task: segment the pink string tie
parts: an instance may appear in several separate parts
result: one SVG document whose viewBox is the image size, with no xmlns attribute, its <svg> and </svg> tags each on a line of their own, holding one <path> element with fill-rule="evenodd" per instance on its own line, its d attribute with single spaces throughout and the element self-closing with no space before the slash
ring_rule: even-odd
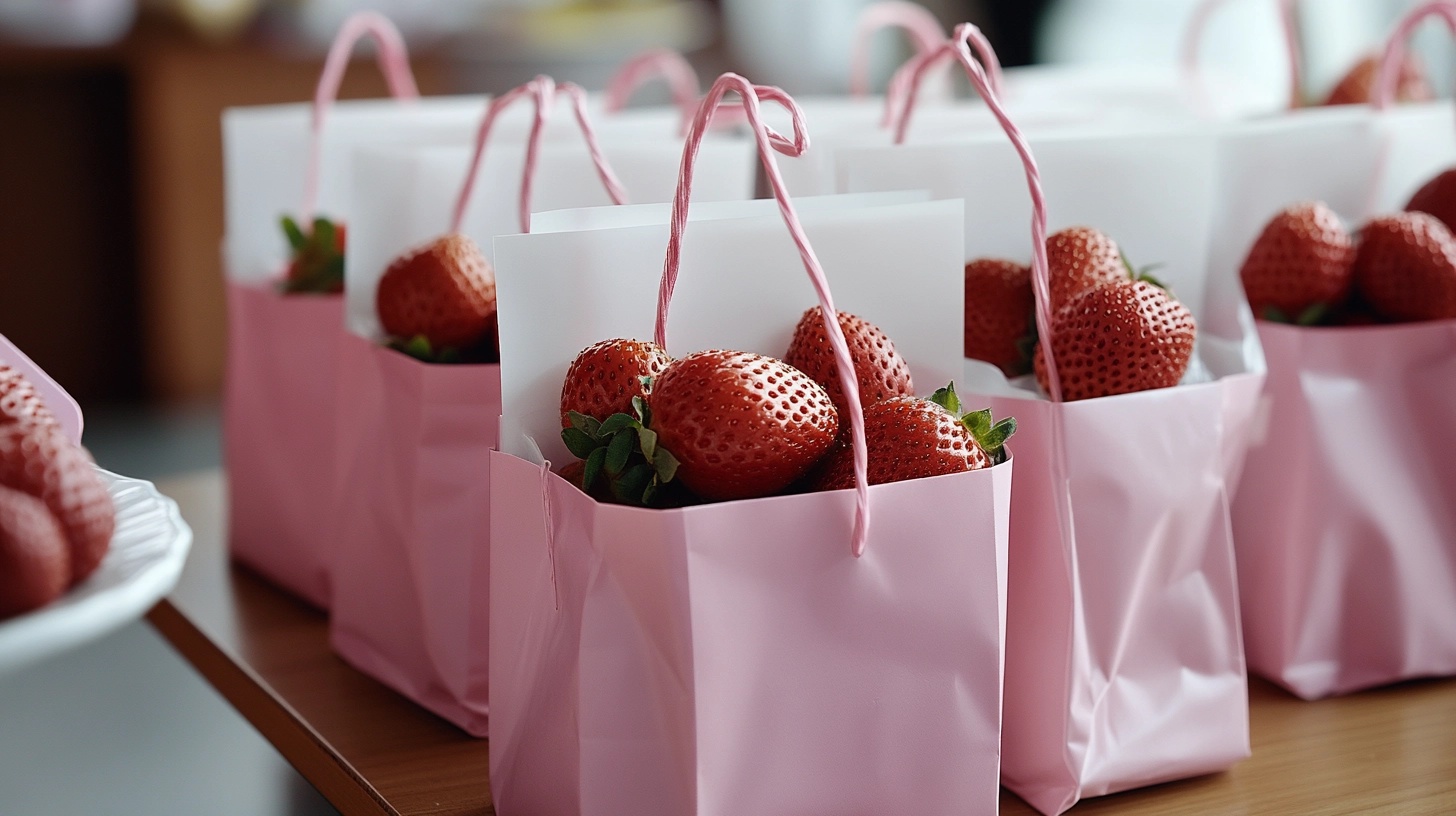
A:
<svg viewBox="0 0 1456 816">
<path fill-rule="evenodd" d="M 1214 112 L 1201 68 L 1201 47 L 1211 20 L 1228 0 L 1203 0 L 1194 10 L 1184 36 L 1181 52 L 1181 69 L 1195 110 L 1206 118 L 1211 118 Z M 1302 84 L 1302 54 L 1298 24 L 1298 0 L 1274 0 L 1278 5 L 1282 32 L 1285 40 L 1289 79 L 1289 109 L 1294 110 L 1302 106 L 1301 88 Z"/>
<path fill-rule="evenodd" d="M 627 60 L 610 79 L 606 87 L 604 109 L 608 114 L 622 111 L 633 94 L 649 80 L 660 76 L 667 82 L 675 106 L 681 111 L 681 133 L 685 134 L 696 111 L 700 94 L 700 82 L 695 70 L 682 54 L 671 49 L 659 48 L 645 51 Z"/>
<path fill-rule="evenodd" d="M 884 28 L 900 28 L 909 36 L 918 55 L 937 48 L 947 35 L 937 18 L 921 5 L 905 0 L 887 0 L 869 5 L 861 13 L 856 24 L 850 71 L 850 96 L 857 98 L 869 97 L 870 43 L 874 35 Z"/>
<path fill-rule="evenodd" d="M 557 91 L 563 92 L 571 99 L 576 121 L 598 176 L 614 205 L 627 204 L 627 195 L 601 148 L 587 110 L 585 91 L 573 83 L 564 83 L 558 86 L 552 78 L 543 75 L 490 100 L 476 134 L 472 156 L 453 210 L 450 232 L 460 232 L 484 158 L 490 135 L 499 116 L 519 99 L 529 96 L 534 101 L 534 115 L 529 133 L 518 201 L 519 232 L 529 233 L 533 187 L 543 133 L 552 113 Z"/>
<path fill-rule="evenodd" d="M 376 60 L 388 86 L 391 96 L 402 101 L 413 101 L 420 96 L 410 66 L 406 45 L 398 30 L 388 18 L 376 12 L 365 11 L 352 14 L 341 26 L 329 50 L 315 92 L 311 116 L 309 157 L 305 178 L 305 192 L 299 222 L 303 229 L 310 230 L 318 203 L 321 171 L 322 133 L 329 109 L 335 102 L 353 50 L 360 40 L 367 36 L 374 40 L 378 48 Z"/>
<path fill-rule="evenodd" d="M 892 76 L 886 95 L 882 127 L 893 127 L 899 111 L 904 107 L 912 85 L 919 86 L 925 72 L 935 66 L 946 62 L 955 56 L 953 51 L 947 49 L 948 44 L 958 41 L 964 42 L 974 49 L 975 57 L 980 61 L 991 90 L 998 99 L 1004 96 L 1004 73 L 999 58 L 991 44 L 979 27 L 968 23 L 958 25 L 949 40 L 942 40 L 905 63 Z"/>
<path fill-rule="evenodd" d="M 713 84 L 698 109 L 685 140 L 678 182 L 673 202 L 668 244 L 659 293 L 655 341 L 665 349 L 669 308 L 681 264 L 682 241 L 687 222 L 694 168 L 701 143 L 726 94 L 737 93 L 758 147 L 760 157 L 781 216 L 794 241 L 803 264 L 818 297 L 849 410 L 856 490 L 856 511 L 851 548 L 856 558 L 864 554 L 870 518 L 864 421 L 857 378 L 823 269 L 802 227 L 773 155 L 775 151 L 794 158 L 802 155 L 810 146 L 803 111 L 788 94 L 772 86 L 754 86 L 738 74 L 726 73 Z M 793 138 L 784 137 L 762 120 L 760 101 L 776 102 L 791 114 Z"/>
</svg>

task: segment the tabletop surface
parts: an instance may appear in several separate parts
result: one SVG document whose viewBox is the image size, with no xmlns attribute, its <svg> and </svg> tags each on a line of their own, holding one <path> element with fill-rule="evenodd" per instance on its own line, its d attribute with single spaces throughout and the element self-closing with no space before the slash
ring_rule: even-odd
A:
<svg viewBox="0 0 1456 816">
<path fill-rule="evenodd" d="M 344 814 L 492 814 L 486 741 L 473 739 L 345 664 L 329 650 L 325 615 L 227 562 L 221 474 L 211 471 L 159 483 L 160 490 L 177 500 L 195 533 L 194 549 L 177 590 L 149 614 L 149 620 L 175 648 L 325 796 Z M 1306 703 L 1256 679 L 1250 688 L 1253 756 L 1228 772 L 1082 802 L 1071 813 L 1166 814 L 1347 813 L 1456 813 L 1456 680 L 1420 681 L 1316 703 Z M 1002 792 L 1001 813 L 1029 814 L 1034 812 L 1013 794 Z"/>
</svg>

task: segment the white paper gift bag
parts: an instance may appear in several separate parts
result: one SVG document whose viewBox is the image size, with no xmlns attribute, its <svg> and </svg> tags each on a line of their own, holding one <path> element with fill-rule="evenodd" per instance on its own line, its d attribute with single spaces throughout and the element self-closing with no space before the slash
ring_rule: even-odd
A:
<svg viewBox="0 0 1456 816">
<path fill-rule="evenodd" d="M 1045 269 L 1044 249 L 1028 239 L 1029 214 L 1047 219 L 1031 235 L 1076 225 L 1094 226 L 1112 236 L 1135 265 L 1160 264 L 1156 273 L 1199 319 L 1199 336 L 1190 377 L 1177 387 L 1063 403 L 1049 401 L 1032 381 L 1008 382 L 996 367 L 967 359 L 963 390 L 989 398 L 994 412 L 1018 417 L 1009 578 L 1003 783 L 1044 813 L 1061 813 L 1079 799 L 1224 769 L 1248 754 L 1247 693 L 1227 503 L 1241 468 L 1264 366 L 1247 311 L 1237 297 L 1207 288 L 1208 227 L 1215 190 L 1214 140 L 1183 128 L 1092 128 L 1049 136 L 1025 135 L 1007 121 L 1016 151 L 999 138 L 967 137 L 955 143 L 845 149 L 837 162 L 844 188 L 853 192 L 917 187 L 966 202 L 966 260 L 1000 256 Z M 1052 321 L 1043 308 L 1039 322 L 1044 340 Z M 1039 178 L 1037 197 L 1028 194 L 1029 177 Z M 953 41 L 967 64 L 969 52 Z"/>
<path fill-rule="evenodd" d="M 501 812 L 568 814 L 994 813 L 996 807 L 1001 555 L 1005 468 L 868 487 L 868 536 L 861 559 L 852 554 L 858 491 L 803 494 L 658 510 L 599 504 L 542 465 L 541 454 L 560 465 L 569 458 L 560 440 L 559 397 L 566 368 L 581 349 L 608 336 L 649 336 L 666 312 L 658 297 L 671 230 L 667 208 L 629 208 L 600 218 L 578 213 L 541 217 L 564 230 L 496 239 L 502 309 L 502 449 L 492 460 L 492 788 Z M 802 273 L 822 265 L 838 307 L 873 320 L 891 336 L 919 382 L 934 384 L 958 372 L 959 203 L 906 201 L 825 198 L 800 209 L 788 200 L 696 205 L 686 215 L 668 349 L 736 348 L 780 356 L 801 313 L 817 299 Z M 727 74 L 709 95 L 708 107 L 730 86 L 753 95 L 775 93 Z M 798 247 L 783 222 L 803 225 Z"/>
<path fill-rule="evenodd" d="M 1303 327 L 1259 322 L 1269 360 L 1266 418 L 1250 452 L 1248 472 L 1232 506 L 1250 668 L 1304 698 L 1317 698 L 1410 678 L 1456 674 L 1456 512 L 1450 499 L 1456 489 L 1456 463 L 1441 443 L 1456 417 L 1456 323 L 1448 320 L 1398 325 Z M 1456 144 L 1450 102 L 1403 106 L 1382 112 L 1358 105 L 1226 128 L 1220 143 L 1220 193 L 1211 249 L 1212 274 L 1238 291 L 1240 268 L 1252 242 L 1273 214 L 1299 201 L 1324 201 L 1355 230 L 1366 218 L 1397 212 L 1426 180 L 1456 163 Z M 1352 432 L 1365 455 L 1351 456 Z"/>
</svg>

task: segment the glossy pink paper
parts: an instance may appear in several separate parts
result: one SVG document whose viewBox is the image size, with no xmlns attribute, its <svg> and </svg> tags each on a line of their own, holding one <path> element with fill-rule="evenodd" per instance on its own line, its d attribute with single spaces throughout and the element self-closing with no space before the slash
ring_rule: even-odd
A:
<svg viewBox="0 0 1456 816">
<path fill-rule="evenodd" d="M 281 294 L 267 284 L 252 285 L 227 279 L 228 351 L 223 416 L 224 453 L 228 479 L 229 543 L 232 556 L 290 592 L 321 608 L 329 608 L 332 537 L 329 488 L 334 476 L 334 384 L 339 340 L 344 328 L 342 296 Z"/>
<path fill-rule="evenodd" d="M 1233 505 L 1249 667 L 1307 700 L 1416 677 L 1456 674 L 1456 461 L 1450 442 L 1456 419 L 1456 320 L 1412 325 L 1311 329 L 1260 323 L 1259 330 L 1269 363 L 1267 430 L 1250 450 L 1247 473 Z"/>
<path fill-rule="evenodd" d="M 490 451 L 497 445 L 500 409 L 499 365 L 430 365 L 346 332 L 341 339 L 337 434 L 341 453 L 336 485 L 338 523 L 330 642 L 336 652 L 350 663 L 472 735 L 486 736 L 488 666 L 485 646 L 489 609 Z"/>
<path fill-rule="evenodd" d="M 993 413 L 1018 417 L 1011 523 L 1002 772 L 1002 782 L 1044 814 L 1058 814 L 1084 798 L 1222 770 L 1250 754 L 1247 687 L 1227 499 L 1241 464 L 1263 375 L 1230 375 L 1213 382 L 1062 404 L 1037 399 L 991 398 Z M 1066 483 L 1057 484 L 1050 432 L 1057 413 L 1066 437 Z M 1072 510 L 1069 538 L 1062 530 L 1053 490 L 1067 490 Z"/>
<path fill-rule="evenodd" d="M 786 814 L 993 814 L 997 811 L 1000 677 L 1011 467 L 871 487 L 872 521 L 865 556 L 851 556 L 854 490 L 705 505 L 681 510 L 647 510 L 597 503 L 559 477 L 507 453 L 492 455 L 491 782 L 500 813 L 560 816 Z"/>
</svg>

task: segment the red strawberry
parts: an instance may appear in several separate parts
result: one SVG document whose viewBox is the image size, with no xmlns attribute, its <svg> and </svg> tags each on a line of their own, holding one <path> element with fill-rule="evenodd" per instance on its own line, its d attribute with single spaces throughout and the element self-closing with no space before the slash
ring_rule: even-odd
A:
<svg viewBox="0 0 1456 816">
<path fill-rule="evenodd" d="M 825 389 L 802 372 L 781 361 L 751 353 L 732 351 L 701 351 L 675 361 L 655 380 L 648 404 L 657 441 L 677 458 L 677 479 L 704 499 L 723 500 L 757 497 L 777 493 L 805 474 L 831 446 L 839 427 L 837 412 Z"/>
<path fill-rule="evenodd" d="M 12 422 L 56 428 L 57 421 L 51 412 L 45 405 L 31 383 L 17 370 L 0 362 L 0 423 Z"/>
<path fill-rule="evenodd" d="M 1029 341 L 1033 317 L 1034 301 L 1029 268 L 1009 260 L 979 259 L 965 265 L 964 356 L 995 364 L 1010 377 L 1024 374 L 1029 368 Z"/>
<path fill-rule="evenodd" d="M 1197 327 L 1190 311 L 1165 291 L 1145 281 L 1129 280 L 1087 291 L 1057 312 L 1052 321 L 1052 343 L 1064 400 L 1070 401 L 1174 386 L 1182 379 L 1191 358 Z M 1034 369 L 1044 391 L 1048 386 L 1043 350 L 1037 347 Z"/>
<path fill-rule="evenodd" d="M 100 563 L 109 547 L 115 523 L 114 506 L 89 454 L 81 447 L 72 443 L 57 430 L 28 428 L 18 423 L 0 425 L 0 485 L 41 499 L 63 528 L 69 547 L 73 583 L 85 580 Z"/>
<path fill-rule="evenodd" d="M 1400 213 L 1393 216 L 1372 220 L 1364 229 L 1354 268 L 1356 284 L 1364 298 L 1382 317 L 1399 322 L 1456 319 L 1456 240 L 1449 229 L 1433 216 L 1425 213 Z"/>
<path fill-rule="evenodd" d="M 45 605 L 61 595 L 72 581 L 70 557 L 63 531 L 53 515 L 39 499 L 16 490 L 0 487 L 0 619 L 32 610 Z"/>
<path fill-rule="evenodd" d="M 385 331 L 392 336 L 407 340 L 421 336 L 434 350 L 471 348 L 489 339 L 495 327 L 496 297 L 493 270 L 473 240 L 459 233 L 444 236 L 397 259 L 380 279 L 376 300 L 379 317 Z"/>
<path fill-rule="evenodd" d="M 1381 58 L 1377 55 L 1370 55 L 1357 62 L 1337 83 L 1324 103 L 1325 105 L 1370 104 L 1378 76 Z M 1427 80 L 1423 67 L 1414 56 L 1407 54 L 1400 67 L 1395 96 L 1397 102 L 1411 102 L 1428 101 L 1434 99 L 1434 94 Z"/>
<path fill-rule="evenodd" d="M 1431 179 L 1415 193 L 1405 207 L 1406 211 L 1424 212 L 1434 216 L 1451 229 L 1456 229 L 1456 169 L 1448 169 Z"/>
<path fill-rule="evenodd" d="M 1119 247 L 1113 239 L 1098 230 L 1087 227 L 1073 227 L 1054 234 L 1047 239 L 1048 271 L 1052 310 L 1058 309 L 1083 292 L 1102 285 L 1128 280 L 1130 276 Z"/>
<path fill-rule="evenodd" d="M 568 414 L 574 412 L 602 420 L 614 414 L 633 412 L 632 398 L 647 396 L 641 377 L 656 377 L 672 361 L 666 352 L 654 343 L 628 339 L 613 339 L 599 342 L 582 351 L 571 364 L 564 380 L 561 398 L 561 419 L 563 429 L 572 425 Z"/>
<path fill-rule="evenodd" d="M 841 311 L 836 314 L 858 379 L 861 404 L 866 407 L 888 397 L 914 393 L 908 362 L 896 352 L 893 341 L 877 326 L 857 316 Z M 805 312 L 798 323 L 784 359 L 785 363 L 798 369 L 825 388 L 838 412 L 843 415 L 848 405 L 838 373 L 838 369 L 820 308 L 814 307 Z"/>
<path fill-rule="evenodd" d="M 315 218 L 311 232 L 306 235 L 292 218 L 285 216 L 282 220 L 282 226 L 293 254 L 284 280 L 284 292 L 338 293 L 343 291 L 346 230 L 342 223 L 335 223 L 323 218 Z"/>
<path fill-rule="evenodd" d="M 865 411 L 868 462 L 867 477 L 870 485 L 984 469 L 1005 460 L 1004 443 L 1017 428 L 1014 418 L 992 424 L 990 409 L 963 414 L 952 384 L 926 399 L 909 396 L 896 397 L 877 403 Z M 840 444 L 829 454 L 812 478 L 812 488 L 818 490 L 846 489 L 854 486 L 852 447 Z"/>
<path fill-rule="evenodd" d="M 1337 306 L 1349 296 L 1353 280 L 1354 244 L 1337 215 L 1322 203 L 1308 202 L 1292 206 L 1276 215 L 1265 227 L 1250 249 L 1240 274 L 1249 303 L 1256 316 L 1304 323 L 1311 309 L 1324 309 Z"/>
</svg>

